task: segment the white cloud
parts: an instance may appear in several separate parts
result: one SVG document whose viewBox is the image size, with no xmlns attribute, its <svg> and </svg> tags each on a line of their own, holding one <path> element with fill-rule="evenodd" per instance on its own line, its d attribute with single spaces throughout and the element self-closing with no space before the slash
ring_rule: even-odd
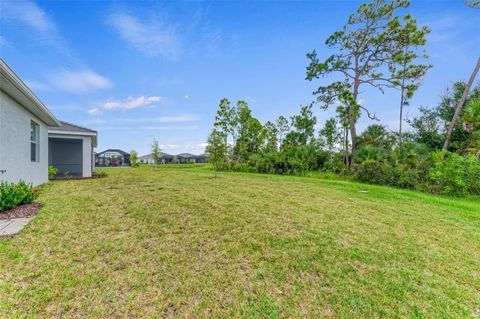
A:
<svg viewBox="0 0 480 319">
<path fill-rule="evenodd" d="M 161 98 L 160 96 L 152 96 L 148 97 L 142 96 L 135 98 L 130 96 L 126 99 L 122 101 L 110 101 L 104 104 L 103 108 L 108 110 L 121 109 L 133 109 L 153 104 L 153 103 L 160 102 Z"/>
<path fill-rule="evenodd" d="M 11 18 L 18 20 L 34 29 L 36 31 L 42 33 L 51 33 L 56 31 L 56 26 L 52 19 L 38 6 L 34 3 L 30 1 L 6 1 L 2 3 L 2 9 L 5 10 L 4 14 Z"/>
<path fill-rule="evenodd" d="M 6 39 L 6 38 L 0 35 L 0 46 L 11 47 L 11 46 L 7 40 Z"/>
<path fill-rule="evenodd" d="M 98 130 L 102 130 L 106 128 L 106 127 L 113 128 L 116 130 L 129 131 L 134 131 L 138 132 L 143 130 L 152 131 L 159 131 L 180 130 L 195 130 L 199 128 L 199 126 L 193 125 L 167 125 L 163 126 L 161 125 L 139 126 L 126 126 L 121 124 L 117 122 L 115 123 L 110 123 L 113 121 L 87 121 L 82 122 L 81 124 L 87 126 L 93 127 Z M 113 125 L 106 125 L 111 124 Z"/>
<path fill-rule="evenodd" d="M 61 53 L 71 58 L 74 58 L 74 53 L 68 44 L 62 36 L 60 31 L 51 15 L 50 15 L 38 5 L 35 2 L 26 0 L 27 1 L 2 1 L 1 6 L 0 23 L 9 23 L 13 22 L 15 28 L 18 28 L 18 25 L 23 25 L 29 28 L 29 36 L 31 41 L 34 41 L 52 46 Z"/>
<path fill-rule="evenodd" d="M 87 69 L 76 71 L 68 70 L 64 69 L 60 69 L 59 71 L 50 75 L 49 79 L 52 85 L 62 90 L 74 93 L 85 93 L 96 90 L 101 89 L 106 89 L 114 86 L 111 80 L 91 70 Z"/>
<path fill-rule="evenodd" d="M 88 114 L 93 115 L 98 115 L 103 113 L 99 108 L 95 107 L 91 108 L 87 111 Z"/>
<path fill-rule="evenodd" d="M 50 105 L 49 103 L 48 107 L 50 110 L 67 111 L 84 111 L 85 109 L 86 108 L 82 105 L 72 104 L 56 104 Z"/>
<path fill-rule="evenodd" d="M 189 99 L 191 97 L 188 95 L 186 95 L 185 94 L 184 99 Z"/>
<path fill-rule="evenodd" d="M 181 145 L 175 144 L 166 144 L 168 145 L 161 144 L 160 147 L 163 150 L 173 150 L 177 149 L 181 147 Z"/>
<path fill-rule="evenodd" d="M 154 117 L 146 117 L 128 118 L 112 118 L 107 120 L 105 119 L 98 118 L 90 120 L 85 123 L 90 124 L 126 124 L 149 123 L 153 124 L 158 123 L 178 123 L 195 122 L 199 121 L 202 117 L 196 115 L 190 114 L 182 114 L 178 115 L 173 115 Z M 97 107 L 92 107 L 88 112 L 93 115 L 101 114 L 103 110 Z"/>
<path fill-rule="evenodd" d="M 178 44 L 176 32 L 174 27 L 162 24 L 157 21 L 148 23 L 144 23 L 145 19 L 143 17 L 140 19 L 134 16 L 124 13 L 117 13 L 107 16 L 107 23 L 119 34 L 121 38 L 135 48 L 151 56 L 156 56 L 161 55 L 170 58 L 176 57 Z"/>
<path fill-rule="evenodd" d="M 25 84 L 33 91 L 46 91 L 50 90 L 50 88 L 48 84 L 46 83 L 33 80 L 24 80 Z"/>
</svg>

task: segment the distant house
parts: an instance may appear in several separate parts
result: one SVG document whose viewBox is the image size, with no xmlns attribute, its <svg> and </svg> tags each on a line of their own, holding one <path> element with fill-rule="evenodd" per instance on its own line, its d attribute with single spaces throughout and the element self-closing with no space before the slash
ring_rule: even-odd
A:
<svg viewBox="0 0 480 319">
<path fill-rule="evenodd" d="M 197 155 L 188 153 L 182 153 L 177 155 L 176 154 L 177 162 L 180 163 L 207 163 L 208 161 L 208 155 L 204 153 L 204 154 Z"/>
<path fill-rule="evenodd" d="M 195 163 L 207 163 L 208 161 L 208 154 L 207 154 L 203 153 L 205 154 L 195 155 Z"/>
<path fill-rule="evenodd" d="M 58 120 L 35 95 L 6 63 L 4 60 L 0 59 L 0 181 L 17 182 L 21 180 L 34 185 L 38 185 L 48 181 L 48 165 L 56 166 L 60 175 L 68 171 L 70 175 L 82 177 L 91 177 L 93 165 L 92 152 L 97 143 L 97 132 Z"/>
<path fill-rule="evenodd" d="M 91 177 L 93 172 L 94 164 L 93 150 L 97 145 L 97 132 L 89 129 L 65 122 L 61 122 L 59 127 L 48 127 L 49 153 L 49 164 L 58 169 L 57 175 L 62 175 L 67 174 L 71 176 L 84 177 Z"/>
<path fill-rule="evenodd" d="M 21 180 L 36 185 L 48 182 L 48 127 L 60 127 L 60 123 L 56 118 L 4 61 L 0 58 L 0 180 L 10 182 L 17 182 Z"/>
<path fill-rule="evenodd" d="M 176 159 L 178 163 L 195 163 L 195 156 L 194 154 L 186 153 L 181 153 L 177 155 L 176 154 Z"/>
<path fill-rule="evenodd" d="M 108 149 L 104 151 L 96 154 L 95 155 L 95 166 L 100 167 L 117 167 L 130 166 L 130 154 L 122 150 L 118 149 Z"/>
<path fill-rule="evenodd" d="M 198 155 L 187 153 L 182 153 L 175 155 L 168 154 L 162 152 L 160 155 L 160 159 L 158 163 L 159 164 L 185 163 L 208 163 L 208 155 L 204 154 Z M 156 164 L 152 157 L 150 153 L 139 157 L 139 163 L 148 164 Z"/>
<path fill-rule="evenodd" d="M 165 153 L 161 152 L 160 154 L 160 158 L 158 164 L 168 164 L 173 163 L 174 157 L 175 156 Z M 155 164 L 155 160 L 153 158 L 151 154 L 147 154 L 139 157 L 139 163 L 148 164 Z"/>
</svg>

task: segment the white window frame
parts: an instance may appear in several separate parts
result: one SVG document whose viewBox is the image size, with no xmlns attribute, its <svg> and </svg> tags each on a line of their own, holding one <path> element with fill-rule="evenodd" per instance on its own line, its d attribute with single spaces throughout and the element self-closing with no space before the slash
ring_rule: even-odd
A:
<svg viewBox="0 0 480 319">
<path fill-rule="evenodd" d="M 39 162 L 40 160 L 40 127 L 38 123 L 32 120 L 31 121 L 30 144 L 30 152 L 31 162 Z M 35 155 L 34 153 L 35 158 L 33 158 L 32 147 L 32 145 L 35 145 Z"/>
</svg>

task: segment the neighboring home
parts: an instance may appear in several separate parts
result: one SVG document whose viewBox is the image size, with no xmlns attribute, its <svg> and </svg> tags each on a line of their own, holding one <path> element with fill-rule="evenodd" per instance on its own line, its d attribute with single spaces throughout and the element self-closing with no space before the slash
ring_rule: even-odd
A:
<svg viewBox="0 0 480 319">
<path fill-rule="evenodd" d="M 92 130 L 69 123 L 61 121 L 59 127 L 49 127 L 48 131 L 49 143 L 49 164 L 58 169 L 57 175 L 62 176 L 66 175 L 76 177 L 91 177 L 94 169 L 94 155 L 93 150 L 97 145 L 97 132 Z"/>
<path fill-rule="evenodd" d="M 48 127 L 59 127 L 61 124 L 45 106 L 5 62 L 0 58 L 0 180 L 10 182 L 17 182 L 21 180 L 36 185 L 48 182 Z"/>
<path fill-rule="evenodd" d="M 180 153 L 175 156 L 176 158 L 176 162 L 179 163 L 195 163 L 195 156 L 194 154 L 186 153 Z"/>
<path fill-rule="evenodd" d="M 205 154 L 195 155 L 194 160 L 195 158 L 195 163 L 207 163 L 208 161 L 208 154 L 204 153 Z"/>
<path fill-rule="evenodd" d="M 91 176 L 92 164 L 92 148 L 96 146 L 97 136 L 96 132 L 58 121 L 55 117 L 5 62 L 0 58 L 0 180 L 15 183 L 21 180 L 36 186 L 48 181 L 48 164 L 58 165 L 59 172 L 69 170 L 71 174 L 84 177 Z"/>
<path fill-rule="evenodd" d="M 95 165 L 98 167 L 115 167 L 130 166 L 130 154 L 122 150 L 118 149 L 108 149 L 104 151 L 96 154 L 95 155 Z"/>
<path fill-rule="evenodd" d="M 180 163 L 207 163 L 208 161 L 208 155 L 204 153 L 204 154 L 197 155 L 188 153 L 182 153 L 177 155 L 176 154 L 177 162 Z"/>
<path fill-rule="evenodd" d="M 174 158 L 174 156 L 166 153 L 161 152 L 160 155 L 159 164 L 169 164 L 173 162 Z M 139 163 L 148 164 L 155 164 L 155 160 L 153 158 L 151 154 L 147 154 L 139 157 Z"/>
<path fill-rule="evenodd" d="M 160 155 L 160 159 L 158 163 L 159 164 L 185 163 L 208 163 L 208 155 L 204 154 L 196 155 L 188 153 L 184 153 L 173 155 L 161 152 Z M 155 164 L 155 162 L 150 154 L 139 157 L 139 163 L 148 164 Z"/>
</svg>

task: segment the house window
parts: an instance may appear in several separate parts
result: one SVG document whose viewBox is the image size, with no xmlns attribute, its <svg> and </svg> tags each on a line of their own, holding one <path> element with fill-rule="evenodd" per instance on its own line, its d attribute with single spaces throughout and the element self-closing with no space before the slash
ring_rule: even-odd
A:
<svg viewBox="0 0 480 319">
<path fill-rule="evenodd" d="M 31 121 L 31 161 L 34 162 L 38 162 L 39 160 L 39 125 L 33 121 Z"/>
</svg>

